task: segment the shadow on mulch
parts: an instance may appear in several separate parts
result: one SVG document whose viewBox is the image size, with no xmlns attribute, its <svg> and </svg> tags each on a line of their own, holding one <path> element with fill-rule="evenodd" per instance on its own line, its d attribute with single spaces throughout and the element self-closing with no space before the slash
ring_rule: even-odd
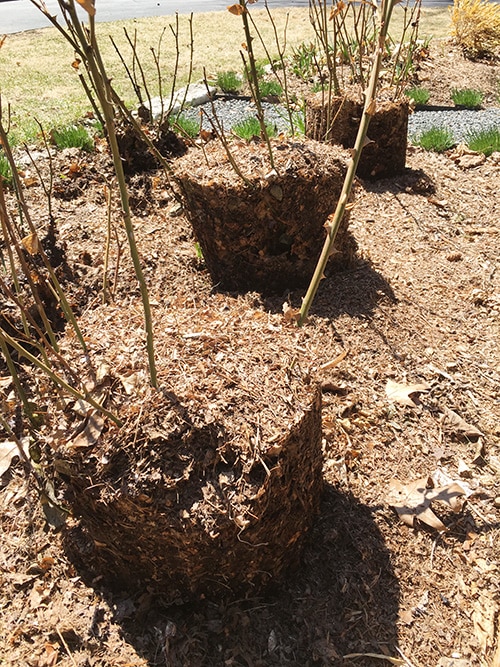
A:
<svg viewBox="0 0 500 667">
<path fill-rule="evenodd" d="M 434 179 L 421 169 L 414 169 L 407 167 L 401 175 L 373 181 L 367 180 L 362 180 L 362 186 L 367 192 L 378 193 L 389 192 L 397 194 L 403 191 L 409 194 L 424 195 L 432 195 L 436 193 L 437 188 Z"/>
<path fill-rule="evenodd" d="M 343 270 L 332 270 L 327 267 L 326 274 L 326 279 L 321 282 L 320 287 L 311 307 L 310 314 L 333 321 L 343 315 L 360 319 L 371 319 L 381 301 L 392 303 L 396 303 L 397 299 L 389 282 L 367 260 L 358 259 L 353 261 L 349 267 Z M 277 297 L 268 297 L 263 300 L 264 306 L 272 312 L 282 312 L 284 302 L 288 301 L 293 308 L 300 309 L 305 290 L 297 290 Z"/>
<path fill-rule="evenodd" d="M 165 607 L 152 589 L 133 599 L 125 594 L 114 595 L 107 591 L 101 592 L 115 611 L 114 621 L 121 625 L 125 638 L 147 662 L 148 666 L 161 665 L 200 667 L 239 666 L 266 667 L 271 665 L 305 667 L 333 665 L 364 667 L 373 664 L 373 658 L 342 658 L 352 653 L 373 653 L 396 656 L 399 587 L 382 534 L 374 521 L 371 508 L 359 503 L 352 495 L 338 492 L 332 485 L 326 485 L 322 501 L 321 512 L 312 529 L 300 568 L 261 597 L 202 600 L 194 604 Z"/>
<path fill-rule="evenodd" d="M 374 313 L 378 304 L 382 301 L 396 303 L 397 299 L 389 282 L 367 260 L 359 260 L 345 271 L 330 273 L 322 283 L 309 313 L 325 318 L 334 319 L 344 314 L 356 318 L 370 318 Z"/>
<path fill-rule="evenodd" d="M 354 259 L 347 268 L 341 270 L 327 266 L 326 273 L 326 279 L 321 282 L 320 287 L 310 310 L 310 314 L 333 320 L 344 314 L 356 318 L 370 318 L 381 301 L 396 303 L 397 299 L 390 284 L 379 271 L 373 268 L 370 262 L 363 259 Z M 300 309 L 306 289 L 297 289 L 292 291 L 286 291 L 279 295 L 269 296 L 254 292 L 255 300 L 255 307 L 263 306 L 267 310 L 274 313 L 282 313 L 284 301 L 288 303 L 294 308 Z M 227 294 L 216 286 L 212 290 Z M 228 292 L 234 296 L 239 292 Z"/>
</svg>

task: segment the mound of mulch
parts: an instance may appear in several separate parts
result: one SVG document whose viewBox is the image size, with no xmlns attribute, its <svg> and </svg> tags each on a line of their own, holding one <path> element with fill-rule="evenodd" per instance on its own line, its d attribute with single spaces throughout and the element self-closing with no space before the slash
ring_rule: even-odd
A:
<svg viewBox="0 0 500 667">
<path fill-rule="evenodd" d="M 89 357 L 74 358 L 79 376 L 87 377 L 87 387 L 124 421 L 120 429 L 92 409 L 83 413 L 81 404 L 71 405 L 65 416 L 64 439 L 54 433 L 53 423 L 62 421 L 54 403 L 51 418 L 43 429 L 48 463 L 62 483 L 63 502 L 68 504 L 81 526 L 67 533 L 67 547 L 76 561 L 111 583 L 135 589 L 150 585 L 172 600 L 229 589 L 255 589 L 277 577 L 298 562 L 303 541 L 318 509 L 322 484 L 321 421 L 321 395 L 312 374 L 313 357 L 304 350 L 295 348 L 293 337 L 283 333 L 282 317 L 255 310 L 243 301 L 230 310 L 222 296 L 205 305 L 155 310 L 155 328 L 157 332 L 159 389 L 150 388 L 145 368 L 135 368 L 130 359 L 143 354 L 144 344 L 138 307 L 100 307 L 87 313 L 80 322 L 90 346 Z M 61 343 L 66 356 L 78 347 L 71 335 Z"/>
<path fill-rule="evenodd" d="M 258 290 L 268 294 L 279 293 L 297 286 L 306 287 L 310 280 L 326 236 L 325 229 L 340 197 L 349 155 L 339 147 L 304 139 L 272 140 L 273 165 L 266 145 L 261 142 L 230 142 L 229 151 L 219 142 L 211 142 L 202 149 L 192 149 L 175 163 L 174 169 L 186 210 L 213 281 L 224 289 Z M 356 245 L 348 230 L 348 214 L 346 214 L 336 237 L 336 265 L 347 266 L 355 254 Z"/>
</svg>

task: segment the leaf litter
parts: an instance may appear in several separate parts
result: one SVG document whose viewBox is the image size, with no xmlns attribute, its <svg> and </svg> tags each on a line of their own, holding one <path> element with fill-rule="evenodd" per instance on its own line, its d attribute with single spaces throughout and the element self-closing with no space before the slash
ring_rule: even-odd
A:
<svg viewBox="0 0 500 667">
<path fill-rule="evenodd" d="M 350 354 L 322 372 L 326 494 L 300 568 L 285 584 L 263 597 L 234 600 L 200 601 L 196 608 L 163 606 L 151 590 L 143 590 L 124 617 L 118 613 L 130 596 L 125 592 L 107 590 L 76 567 L 63 547 L 61 531 L 48 531 L 36 493 L 13 458 L 3 475 L 0 493 L 1 525 L 2 632 L 0 651 L 10 665 L 44 663 L 58 651 L 58 665 L 90 664 L 97 667 L 163 663 L 199 665 L 284 665 L 341 664 L 366 667 L 396 658 L 400 649 L 414 667 L 467 664 L 473 667 L 492 667 L 500 654 L 498 632 L 500 508 L 494 501 L 499 496 L 500 424 L 499 324 L 497 263 L 500 160 L 495 155 L 467 170 L 447 157 L 410 149 L 406 174 L 365 188 L 359 184 L 350 224 L 361 250 L 357 264 L 325 279 L 308 325 L 299 334 L 292 324 L 280 325 L 271 317 L 272 334 L 308 351 L 318 369 L 348 348 Z M 158 346 L 167 349 L 176 316 L 187 304 L 221 310 L 221 318 L 210 339 L 186 338 L 200 344 L 200 362 L 212 342 L 224 335 L 224 313 L 243 307 L 263 319 L 282 311 L 283 297 L 264 301 L 258 296 L 214 295 L 183 216 L 168 217 L 168 209 L 154 204 L 161 187 L 152 186 L 147 195 L 137 185 L 137 228 L 158 324 Z M 84 308 L 102 287 L 100 221 L 107 219 L 100 185 L 90 182 L 85 192 L 53 200 L 61 238 L 79 280 L 72 286 L 74 300 Z M 432 511 L 448 531 L 402 530 L 401 520 L 388 503 L 387 492 L 391 478 L 399 481 L 415 523 L 419 507 Z M 117 369 L 126 398 L 138 395 L 136 377 L 144 377 L 143 341 L 138 334 L 122 349 L 117 347 Z M 126 297 L 130 308 L 124 315 L 140 333 L 142 326 L 131 264 L 113 247 L 110 262 L 119 280 L 114 287 L 117 300 Z M 380 389 L 389 378 L 421 378 L 433 391 L 401 392 L 402 404 L 388 399 Z M 456 515 L 447 502 L 456 496 L 448 488 L 441 503 L 432 493 L 459 483 L 469 501 Z M 36 183 L 28 194 L 43 221 L 46 206 Z M 101 318 L 91 337 L 113 347 Z M 426 485 L 439 450 L 440 470 L 448 476 Z M 401 612 L 425 608 L 408 623 L 396 620 Z M 442 57 L 456 71 L 456 53 L 447 47 Z M 287 295 L 290 308 L 298 310 L 302 294 Z M 451 420 L 441 405 L 464 418 L 467 425 Z M 0 384 L 2 407 L 7 406 L 8 382 Z M 42 558 L 54 559 L 46 572 L 38 567 Z M 61 438 L 70 422 L 66 413 L 61 416 Z M 30 596 L 42 595 L 42 602 L 30 610 Z M 443 206 L 435 207 L 428 199 L 431 189 Z M 460 478 L 461 460 L 468 467 L 468 478 Z M 119 239 L 122 234 L 117 211 L 113 213 Z M 98 169 L 109 174 L 104 153 Z M 65 174 L 68 165 L 56 163 L 56 169 Z M 278 642 L 269 643 L 271 628 Z"/>
</svg>

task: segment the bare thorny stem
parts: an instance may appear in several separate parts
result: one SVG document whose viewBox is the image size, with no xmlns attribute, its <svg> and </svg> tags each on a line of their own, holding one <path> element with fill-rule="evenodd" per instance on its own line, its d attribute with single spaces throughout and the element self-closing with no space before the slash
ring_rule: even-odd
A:
<svg viewBox="0 0 500 667">
<path fill-rule="evenodd" d="M 96 39 L 94 2 L 88 8 L 89 28 L 83 26 L 77 14 L 74 0 L 58 0 L 58 4 L 67 24 L 66 30 L 50 13 L 42 0 L 30 0 L 42 12 L 72 46 L 86 66 L 94 90 L 102 110 L 120 193 L 120 198 L 124 223 L 135 273 L 139 283 L 144 312 L 150 380 L 153 387 L 157 387 L 157 376 L 155 360 L 152 316 L 148 290 L 142 268 L 134 232 L 125 177 L 116 134 L 112 91 L 110 81 L 106 71 Z"/>
<path fill-rule="evenodd" d="M 385 46 L 385 42 L 395 0 L 382 0 L 379 19 L 377 44 L 372 65 L 368 87 L 365 94 L 364 108 L 350 162 L 336 209 L 319 259 L 312 279 L 303 301 L 299 316 L 298 323 L 300 327 L 305 321 L 322 279 L 324 278 L 324 272 L 333 248 L 337 234 L 348 204 L 358 164 L 366 139 L 369 123 L 376 110 L 376 93 Z"/>
<path fill-rule="evenodd" d="M 267 15 L 273 29 L 274 37 L 274 42 L 278 52 L 278 57 L 281 68 L 282 77 L 279 73 L 278 69 L 274 63 L 266 43 L 253 17 L 249 14 L 252 26 L 259 39 L 274 74 L 283 90 L 285 98 L 285 105 L 289 120 L 291 133 L 294 134 L 294 127 L 295 125 L 288 85 L 287 68 L 285 64 L 285 56 L 287 41 L 287 33 L 289 17 L 287 13 L 286 21 L 283 33 L 283 45 L 281 42 L 278 33 L 276 22 L 273 17 L 266 0 L 265 7 Z"/>
<path fill-rule="evenodd" d="M 270 140 L 265 123 L 265 119 L 259 87 L 259 82 L 253 46 L 253 36 L 251 35 L 247 4 L 246 0 L 239 0 L 239 4 L 241 8 L 241 15 L 243 23 L 245 36 L 245 50 L 248 56 L 248 65 L 245 56 L 243 52 L 241 53 L 247 74 L 253 100 L 256 106 L 257 116 L 260 126 L 262 139 L 266 142 L 268 149 L 271 168 L 275 167 L 273 154 Z"/>
</svg>

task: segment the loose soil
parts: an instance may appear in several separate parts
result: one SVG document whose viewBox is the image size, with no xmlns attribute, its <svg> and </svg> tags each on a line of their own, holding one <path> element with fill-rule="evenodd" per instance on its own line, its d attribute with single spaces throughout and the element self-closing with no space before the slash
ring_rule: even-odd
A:
<svg viewBox="0 0 500 667">
<path fill-rule="evenodd" d="M 182 211 L 159 171 L 131 176 L 134 223 L 153 306 L 161 393 L 149 389 L 139 290 L 128 258 L 117 200 L 111 201 L 110 304 L 102 305 L 102 283 L 107 214 L 105 183 L 112 182 L 111 162 L 104 148 L 90 156 L 67 150 L 52 158 L 57 184 L 53 201 L 58 247 L 66 250 L 66 285 L 88 343 L 95 373 L 86 380 L 126 418 L 127 428 L 121 431 L 106 423 L 96 438 L 114 436 L 114 451 L 101 451 L 72 404 L 56 412 L 49 391 L 40 441 L 44 461 L 69 443 L 85 452 L 126 456 L 139 424 L 147 424 L 151 441 L 162 436 L 161 410 L 178 408 L 175 395 L 194 403 L 212 394 L 200 410 L 219 419 L 241 419 L 240 433 L 255 456 L 255 434 L 272 443 L 273 430 L 289 422 L 301 399 L 299 393 L 287 390 L 299 376 L 320 383 L 323 399 L 324 486 L 319 513 L 307 537 L 300 563 L 265 589 L 246 587 L 243 592 L 168 601 L 153 584 L 144 583 L 139 590 L 111 586 L 96 566 L 76 516 L 60 528 L 46 503 L 41 503 L 33 477 L 26 477 L 20 463 L 13 463 L 3 476 L 0 494 L 1 530 L 0 654 L 3 664 L 37 666 L 168 666 L 370 665 L 397 664 L 419 667 L 498 667 L 500 660 L 500 361 L 500 276 L 498 271 L 500 155 L 485 158 L 460 147 L 441 156 L 410 147 L 405 174 L 391 179 L 357 183 L 349 227 L 358 245 L 357 258 L 344 269 L 327 272 L 307 323 L 301 330 L 283 315 L 283 302 L 297 309 L 304 292 L 297 290 L 270 297 L 222 292 L 213 286 Z M 432 506 L 447 528 L 439 533 L 421 523 L 406 526 L 391 506 L 391 479 L 404 485 L 431 476 L 439 487 L 457 479 L 469 496 L 457 514 L 444 502 Z M 498 81 L 498 64 L 466 62 L 451 46 L 442 44 L 425 67 L 425 76 L 432 80 L 433 103 L 442 103 L 451 85 L 478 87 L 488 78 L 491 96 Z M 29 165 L 25 168 L 26 195 L 35 223 L 45 225 L 49 216 L 39 177 Z M 405 403 L 388 400 L 387 381 L 428 386 Z M 63 351 L 83 376 L 90 366 L 69 331 L 62 340 Z M 12 413 L 11 383 L 5 371 L 1 380 L 2 410 Z M 143 451 L 144 475 L 155 473 L 153 447 Z M 281 401 L 290 408 L 279 415 L 272 407 Z M 65 484 L 55 475 L 56 494 L 63 494 Z M 137 460 L 138 477 L 124 480 L 140 486 L 143 481 Z M 39 390 L 43 379 L 25 367 Z M 47 175 L 48 159 L 39 156 L 40 170 Z M 230 464 L 220 485 L 231 483 Z M 253 401 L 259 416 L 246 416 Z M 272 382 L 281 377 L 282 394 Z M 205 507 L 216 497 L 204 496 Z"/>
</svg>

